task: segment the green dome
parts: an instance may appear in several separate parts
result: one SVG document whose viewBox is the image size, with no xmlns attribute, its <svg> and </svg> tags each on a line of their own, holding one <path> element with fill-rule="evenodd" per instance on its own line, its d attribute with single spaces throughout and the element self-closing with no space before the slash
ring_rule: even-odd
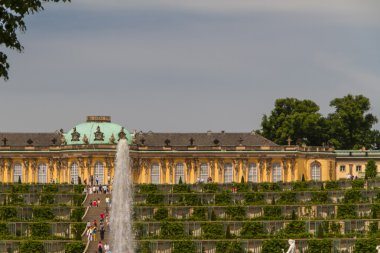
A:
<svg viewBox="0 0 380 253">
<path fill-rule="evenodd" d="M 131 134 L 125 129 L 121 125 L 111 122 L 110 117 L 104 116 L 87 116 L 87 122 L 78 125 L 73 128 L 65 134 L 66 145 L 72 145 L 95 144 L 117 144 L 119 139 L 125 136 L 130 144 L 132 140 Z"/>
</svg>

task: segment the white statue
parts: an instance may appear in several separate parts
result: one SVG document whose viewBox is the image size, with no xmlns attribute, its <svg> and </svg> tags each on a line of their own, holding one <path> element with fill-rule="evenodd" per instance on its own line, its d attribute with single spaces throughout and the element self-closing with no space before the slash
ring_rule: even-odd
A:
<svg viewBox="0 0 380 253">
<path fill-rule="evenodd" d="M 378 253 L 380 253 L 380 246 L 379 244 L 376 248 L 377 252 Z"/>
<path fill-rule="evenodd" d="M 288 251 L 285 253 L 293 253 L 297 252 L 295 251 L 296 249 L 295 240 L 289 239 L 288 242 L 290 246 L 289 247 Z"/>
</svg>

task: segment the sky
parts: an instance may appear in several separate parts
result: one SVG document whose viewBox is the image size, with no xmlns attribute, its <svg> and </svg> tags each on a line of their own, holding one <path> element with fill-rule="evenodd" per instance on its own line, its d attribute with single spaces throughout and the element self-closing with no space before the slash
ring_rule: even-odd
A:
<svg viewBox="0 0 380 253">
<path fill-rule="evenodd" d="M 9 81 L 0 80 L 0 132 L 50 132 L 63 128 L 66 132 L 77 124 L 85 121 L 86 115 L 110 115 L 113 121 L 125 126 L 130 131 L 136 130 L 160 132 L 198 132 L 213 131 L 242 132 L 260 129 L 262 115 L 270 113 L 277 98 L 291 97 L 314 100 L 321 108 L 321 113 L 326 115 L 334 110 L 328 106 L 332 99 L 350 94 L 361 94 L 370 98 L 372 106 L 371 112 L 380 119 L 380 1 L 376 0 L 259 0 L 195 0 L 189 1 L 163 0 L 73 0 L 71 3 L 46 4 L 44 11 L 27 17 L 27 31 L 18 35 L 25 49 L 22 54 L 2 48 L 8 55 L 11 66 Z"/>
</svg>

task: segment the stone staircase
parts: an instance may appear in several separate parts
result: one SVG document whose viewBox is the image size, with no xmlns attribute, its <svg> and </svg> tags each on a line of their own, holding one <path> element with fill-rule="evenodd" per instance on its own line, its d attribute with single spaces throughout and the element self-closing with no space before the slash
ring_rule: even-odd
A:
<svg viewBox="0 0 380 253">
<path fill-rule="evenodd" d="M 106 207 L 106 202 L 105 200 L 107 196 L 111 199 L 111 194 L 97 193 L 95 194 L 89 194 L 85 202 L 84 201 L 84 205 L 86 208 L 89 206 L 90 202 L 96 200 L 100 199 L 100 205 L 97 207 L 89 207 L 89 208 L 82 221 L 87 223 L 87 221 L 93 222 L 95 219 L 97 223 L 97 229 L 96 240 L 90 242 L 86 252 L 91 253 L 97 252 L 97 246 L 100 240 L 100 215 L 102 212 L 105 213 Z M 109 245 L 109 231 L 104 221 L 105 231 L 105 233 L 104 240 L 102 241 L 103 245 L 106 241 Z M 86 233 L 85 233 L 82 239 L 83 240 L 86 245 L 87 243 L 87 238 Z"/>
</svg>

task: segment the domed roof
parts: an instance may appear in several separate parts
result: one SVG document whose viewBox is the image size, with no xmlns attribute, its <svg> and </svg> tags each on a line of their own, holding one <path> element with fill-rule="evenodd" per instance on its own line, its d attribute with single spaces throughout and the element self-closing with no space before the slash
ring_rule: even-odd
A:
<svg viewBox="0 0 380 253">
<path fill-rule="evenodd" d="M 131 143 L 132 137 L 131 135 L 125 128 L 118 124 L 111 122 L 111 118 L 107 116 L 87 116 L 87 122 L 77 125 L 65 134 L 66 145 L 72 145 L 95 144 L 117 144 L 119 139 L 125 137 L 128 141 L 128 143 Z"/>
</svg>

